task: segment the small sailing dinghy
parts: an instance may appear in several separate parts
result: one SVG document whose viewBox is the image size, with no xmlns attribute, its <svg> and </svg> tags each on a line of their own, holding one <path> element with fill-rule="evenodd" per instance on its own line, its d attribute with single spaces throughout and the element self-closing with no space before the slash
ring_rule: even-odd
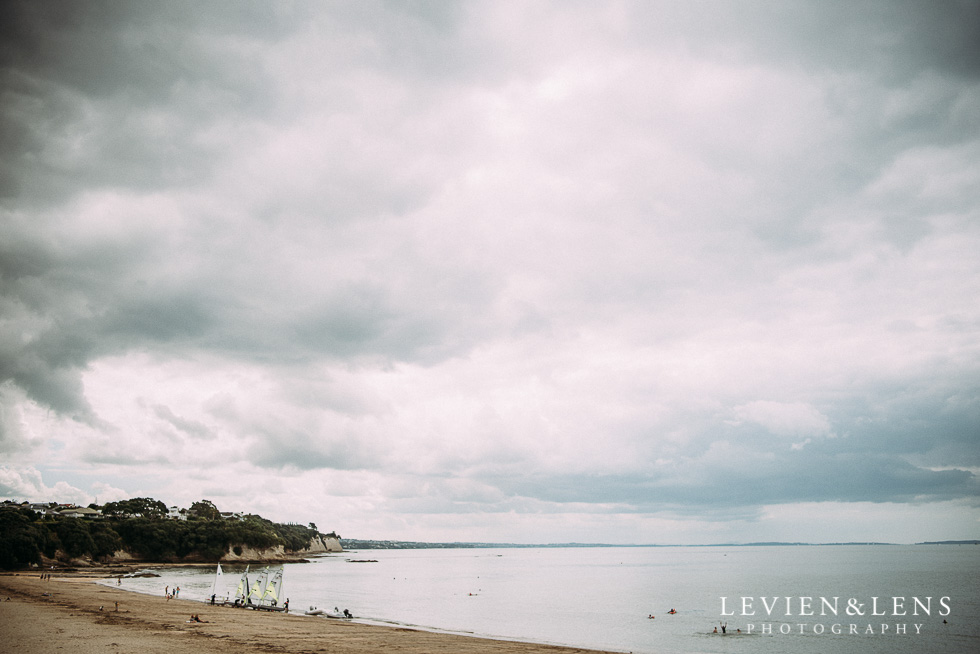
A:
<svg viewBox="0 0 980 654">
<path fill-rule="evenodd" d="M 288 612 L 288 599 L 280 605 L 281 600 L 283 573 L 282 567 L 271 575 L 267 567 L 253 585 L 245 601 L 247 607 L 258 610 L 284 612 Z"/>
</svg>

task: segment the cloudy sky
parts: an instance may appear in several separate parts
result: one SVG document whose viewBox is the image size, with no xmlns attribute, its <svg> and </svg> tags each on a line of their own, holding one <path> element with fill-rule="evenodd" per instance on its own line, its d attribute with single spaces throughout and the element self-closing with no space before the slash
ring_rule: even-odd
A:
<svg viewBox="0 0 980 654">
<path fill-rule="evenodd" d="M 769 540 L 921 540 L 980 538 L 980 6 L 979 2 L 275 2 L 24 2 L 0 6 L 0 497 L 84 503 L 148 496 L 185 507 L 197 500 L 363 538 L 531 542 L 698 543 Z"/>
</svg>

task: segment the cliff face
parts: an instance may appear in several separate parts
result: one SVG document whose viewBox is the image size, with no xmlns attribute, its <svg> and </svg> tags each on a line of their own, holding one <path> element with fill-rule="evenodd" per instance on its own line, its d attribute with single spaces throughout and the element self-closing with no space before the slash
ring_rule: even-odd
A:
<svg viewBox="0 0 980 654">
<path fill-rule="evenodd" d="M 343 552 L 343 549 L 337 537 L 330 535 L 322 535 L 312 539 L 308 547 L 295 553 L 298 555 L 311 555 L 329 553 Z"/>
<path fill-rule="evenodd" d="M 278 546 L 271 548 L 258 549 L 245 546 L 231 547 L 220 559 L 223 562 L 250 561 L 274 561 L 283 560 L 299 557 L 293 556 L 287 556 L 282 546 Z"/>
<path fill-rule="evenodd" d="M 220 558 L 220 562 L 253 562 L 276 561 L 290 561 L 313 555 L 343 552 L 339 539 L 333 536 L 313 537 L 308 548 L 297 551 L 286 551 L 282 545 L 270 548 L 254 548 L 246 546 L 233 546 Z M 110 563 L 126 563 L 143 561 L 142 559 L 125 550 L 118 550 L 111 558 Z M 181 560 L 185 562 L 202 562 L 201 556 L 190 555 Z"/>
<path fill-rule="evenodd" d="M 307 548 L 301 550 L 286 552 L 282 546 L 264 549 L 258 549 L 241 546 L 237 548 L 241 553 L 236 553 L 236 548 L 232 548 L 222 557 L 221 561 L 283 561 L 294 560 L 306 556 L 336 552 L 343 552 L 339 539 L 331 536 L 314 537 Z"/>
<path fill-rule="evenodd" d="M 338 537 L 328 535 L 312 539 L 310 546 L 306 549 L 301 551 L 300 554 L 315 554 L 344 552 Z"/>
</svg>

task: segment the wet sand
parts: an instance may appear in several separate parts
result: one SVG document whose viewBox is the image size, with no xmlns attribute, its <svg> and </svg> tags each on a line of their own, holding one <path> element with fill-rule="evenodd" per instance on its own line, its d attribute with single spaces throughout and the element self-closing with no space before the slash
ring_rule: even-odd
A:
<svg viewBox="0 0 980 654">
<path fill-rule="evenodd" d="M 361 624 L 323 618 L 210 606 L 191 600 L 170 600 L 99 585 L 94 578 L 66 575 L 43 581 L 38 574 L 0 575 L 0 650 L 25 654 L 49 654 L 60 651 L 82 654 L 111 652 L 149 654 L 212 654 L 232 652 L 239 654 L 278 652 L 289 654 L 362 654 L 388 652 L 419 654 L 438 652 L 465 654 L 588 654 L 591 650 L 506 641 Z M 188 622 L 192 614 L 198 615 L 204 623 Z"/>
</svg>

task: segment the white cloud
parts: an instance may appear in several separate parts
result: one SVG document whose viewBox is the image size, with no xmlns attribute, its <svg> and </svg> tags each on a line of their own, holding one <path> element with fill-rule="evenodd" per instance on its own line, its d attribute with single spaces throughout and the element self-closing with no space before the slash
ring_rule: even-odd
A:
<svg viewBox="0 0 980 654">
<path fill-rule="evenodd" d="M 92 496 L 84 491 L 74 487 L 62 480 L 50 487 L 45 485 L 40 471 L 32 467 L 18 467 L 0 466 L 0 493 L 13 499 L 17 499 L 36 502 L 48 502 L 73 503 L 84 506 L 92 501 Z"/>
</svg>

